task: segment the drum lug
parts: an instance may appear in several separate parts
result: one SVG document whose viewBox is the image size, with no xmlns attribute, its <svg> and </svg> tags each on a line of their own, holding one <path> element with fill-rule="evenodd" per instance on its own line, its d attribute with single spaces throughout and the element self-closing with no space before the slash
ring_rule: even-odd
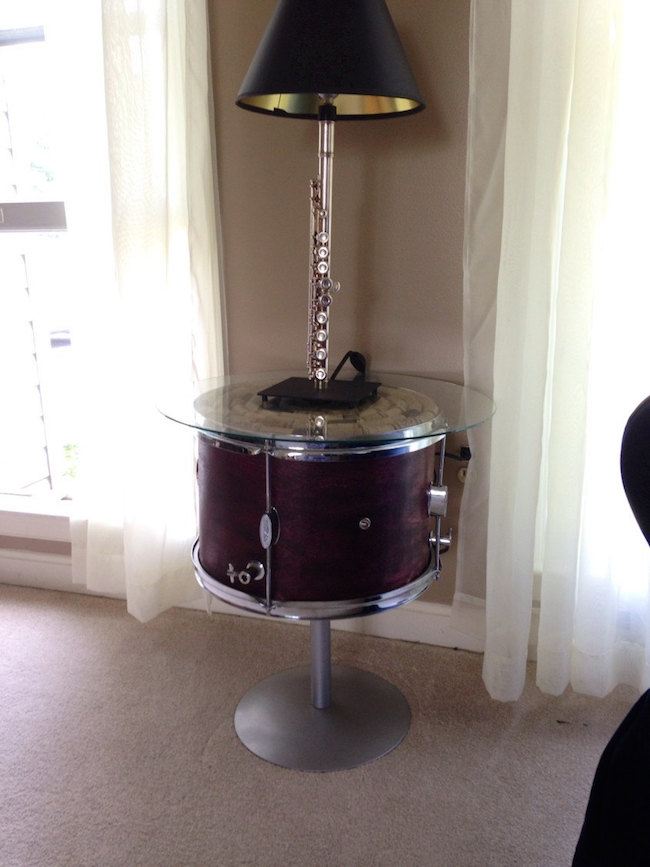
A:
<svg viewBox="0 0 650 867">
<path fill-rule="evenodd" d="M 436 485 L 432 482 L 427 489 L 427 506 L 429 516 L 443 517 L 446 515 L 448 499 L 448 487 L 445 485 Z"/>
</svg>

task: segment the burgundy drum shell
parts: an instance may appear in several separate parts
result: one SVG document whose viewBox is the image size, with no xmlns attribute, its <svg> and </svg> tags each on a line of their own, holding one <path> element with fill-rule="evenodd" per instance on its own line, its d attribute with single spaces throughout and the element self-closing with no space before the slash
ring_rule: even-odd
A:
<svg viewBox="0 0 650 867">
<path fill-rule="evenodd" d="M 430 521 L 427 510 L 427 488 L 434 476 L 435 447 L 431 445 L 415 451 L 389 454 L 378 452 L 350 454 L 312 461 L 274 456 L 269 458 L 271 503 L 279 515 L 279 537 L 271 549 L 272 578 L 271 597 L 282 602 L 348 600 L 377 595 L 405 586 L 426 571 L 430 557 L 429 541 Z M 227 569 L 244 570 L 249 561 L 256 559 L 266 565 L 266 555 L 259 538 L 259 522 L 266 509 L 266 455 L 236 452 L 201 437 L 199 448 L 199 484 L 200 496 L 199 537 L 201 566 L 216 580 L 229 587 L 263 597 L 264 583 L 242 586 L 227 576 Z"/>
</svg>

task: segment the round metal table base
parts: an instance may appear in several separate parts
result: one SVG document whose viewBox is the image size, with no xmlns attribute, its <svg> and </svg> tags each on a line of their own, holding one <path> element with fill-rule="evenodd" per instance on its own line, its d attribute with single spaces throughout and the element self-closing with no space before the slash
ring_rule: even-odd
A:
<svg viewBox="0 0 650 867">
<path fill-rule="evenodd" d="M 311 700 L 311 671 L 309 667 L 292 668 L 278 673 L 253 686 L 243 697 L 236 708 L 234 721 L 236 732 L 243 744 L 258 757 L 287 768 L 309 771 L 329 771 L 353 768 L 385 755 L 397 746 L 408 732 L 411 716 L 407 701 L 398 689 L 382 678 L 370 672 L 341 666 L 333 666 L 331 672 L 332 695 L 330 705 L 321 709 L 313 706 Z"/>
</svg>

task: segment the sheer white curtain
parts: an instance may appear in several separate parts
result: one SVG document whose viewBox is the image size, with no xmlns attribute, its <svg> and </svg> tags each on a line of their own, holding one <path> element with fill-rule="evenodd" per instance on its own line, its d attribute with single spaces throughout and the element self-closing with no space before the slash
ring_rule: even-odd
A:
<svg viewBox="0 0 650 867">
<path fill-rule="evenodd" d="M 516 700 L 523 686 L 534 600 L 539 600 L 537 684 L 544 692 L 561 693 L 569 683 L 580 692 L 603 696 L 621 681 L 643 689 L 650 686 L 650 555 L 623 496 L 618 464 L 622 432 L 628 415 L 650 391 L 650 359 L 647 336 L 650 313 L 650 285 L 645 253 L 650 235 L 649 131 L 644 92 L 650 79 L 650 6 L 635 0 L 473 0 L 472 13 L 466 276 L 466 374 L 468 384 L 492 388 L 497 407 L 491 430 L 489 488 L 483 472 L 464 509 L 487 512 L 485 682 L 492 696 L 502 700 Z M 481 559 L 465 562 L 459 590 L 469 585 L 468 570 Z"/>
<path fill-rule="evenodd" d="M 84 416 L 80 463 L 80 489 L 75 496 L 73 529 L 73 578 L 93 591 L 126 595 L 129 612 L 144 621 L 168 607 L 197 597 L 189 546 L 195 533 L 194 446 L 191 433 L 160 417 L 156 403 L 167 388 L 190 395 L 194 381 L 223 372 L 217 211 L 213 160 L 207 11 L 204 0 L 107 0 L 93 5 L 102 41 L 104 91 L 98 104 L 76 106 L 81 118 L 89 118 L 84 158 L 94 163 L 96 180 L 106 177 L 106 210 L 102 206 L 101 182 L 90 203 L 81 191 L 71 198 L 70 218 L 89 246 L 79 254 L 85 268 L 85 294 L 80 300 L 75 345 L 79 348 L 82 372 L 79 390 Z"/>
</svg>

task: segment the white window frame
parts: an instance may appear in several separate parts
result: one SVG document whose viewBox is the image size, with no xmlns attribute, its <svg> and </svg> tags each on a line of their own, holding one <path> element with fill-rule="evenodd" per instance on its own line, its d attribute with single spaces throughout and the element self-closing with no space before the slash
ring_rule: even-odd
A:
<svg viewBox="0 0 650 867">
<path fill-rule="evenodd" d="M 60 498 L 54 492 L 28 495 L 0 494 L 0 582 L 62 590 L 73 590 L 70 548 L 70 520 L 71 502 Z M 65 205 L 62 201 L 44 202 L 15 202 L 0 202 L 0 232 L 60 232 L 66 230 Z M 4 29 L 0 30 L 0 47 L 44 40 L 44 27 L 33 27 Z"/>
</svg>

